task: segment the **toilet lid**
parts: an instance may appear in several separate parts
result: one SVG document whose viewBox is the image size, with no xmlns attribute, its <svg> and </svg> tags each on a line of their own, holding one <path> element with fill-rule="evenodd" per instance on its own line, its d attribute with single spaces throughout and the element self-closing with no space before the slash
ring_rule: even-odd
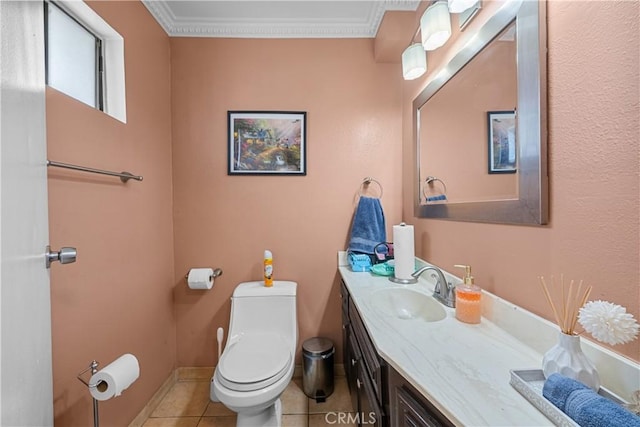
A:
<svg viewBox="0 0 640 427">
<path fill-rule="evenodd" d="M 288 344 L 280 335 L 271 333 L 245 334 L 235 343 L 223 353 L 218 367 L 221 381 L 226 387 L 236 390 L 254 390 L 272 384 L 282 377 L 291 363 L 292 356 Z"/>
</svg>

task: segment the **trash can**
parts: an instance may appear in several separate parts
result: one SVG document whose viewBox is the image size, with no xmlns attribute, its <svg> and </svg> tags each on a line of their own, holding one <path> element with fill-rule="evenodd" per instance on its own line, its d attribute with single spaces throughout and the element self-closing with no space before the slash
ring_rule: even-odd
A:
<svg viewBox="0 0 640 427">
<path fill-rule="evenodd" d="M 316 402 L 323 402 L 334 392 L 334 357 L 335 349 L 332 341 L 327 338 L 319 337 L 316 337 L 305 340 L 302 346 L 303 354 L 303 391 L 308 397 L 316 400 Z"/>
</svg>

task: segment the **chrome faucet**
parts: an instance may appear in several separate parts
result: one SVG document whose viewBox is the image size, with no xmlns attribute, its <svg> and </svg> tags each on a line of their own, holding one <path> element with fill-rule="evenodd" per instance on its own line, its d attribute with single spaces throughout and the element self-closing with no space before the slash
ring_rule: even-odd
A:
<svg viewBox="0 0 640 427">
<path fill-rule="evenodd" d="M 436 283 L 433 294 L 434 298 L 446 306 L 453 308 L 455 307 L 455 287 L 451 283 L 447 281 L 442 271 L 438 268 L 434 266 L 424 266 L 412 273 L 412 277 L 416 279 L 423 273 L 428 270 L 433 270 L 436 274 L 431 276 L 436 278 Z"/>
</svg>

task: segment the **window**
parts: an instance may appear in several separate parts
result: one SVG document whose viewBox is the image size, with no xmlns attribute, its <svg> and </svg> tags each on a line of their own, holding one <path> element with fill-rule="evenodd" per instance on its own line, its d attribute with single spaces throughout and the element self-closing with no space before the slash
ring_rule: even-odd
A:
<svg viewBox="0 0 640 427">
<path fill-rule="evenodd" d="M 58 0 L 54 2 L 45 0 L 45 39 L 46 77 L 48 85 L 84 103 L 101 110 L 126 124 L 125 74 L 124 69 L 124 39 L 92 9 L 82 1 L 72 0 Z"/>
<path fill-rule="evenodd" d="M 103 59 L 102 40 L 97 37 L 90 31 L 54 3 L 45 3 L 46 12 L 45 25 L 45 33 L 46 81 L 48 85 L 86 104 L 103 111 L 103 94 L 102 63 Z"/>
</svg>

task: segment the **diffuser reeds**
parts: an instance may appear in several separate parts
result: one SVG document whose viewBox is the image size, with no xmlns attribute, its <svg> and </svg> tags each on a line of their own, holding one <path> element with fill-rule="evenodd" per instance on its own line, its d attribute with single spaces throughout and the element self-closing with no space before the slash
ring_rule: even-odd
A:
<svg viewBox="0 0 640 427">
<path fill-rule="evenodd" d="M 556 322 L 561 330 L 563 334 L 573 335 L 575 330 L 576 325 L 580 308 L 585 304 L 591 292 L 592 288 L 590 285 L 581 296 L 583 284 L 581 279 L 574 293 L 574 279 L 570 283 L 567 290 L 565 286 L 564 276 L 561 274 L 560 287 L 560 296 L 561 298 L 559 306 L 554 303 L 554 299 L 544 278 L 540 275 L 539 280 L 546 298 L 552 310 Z M 554 277 L 551 275 L 552 290 L 557 287 Z"/>
</svg>

